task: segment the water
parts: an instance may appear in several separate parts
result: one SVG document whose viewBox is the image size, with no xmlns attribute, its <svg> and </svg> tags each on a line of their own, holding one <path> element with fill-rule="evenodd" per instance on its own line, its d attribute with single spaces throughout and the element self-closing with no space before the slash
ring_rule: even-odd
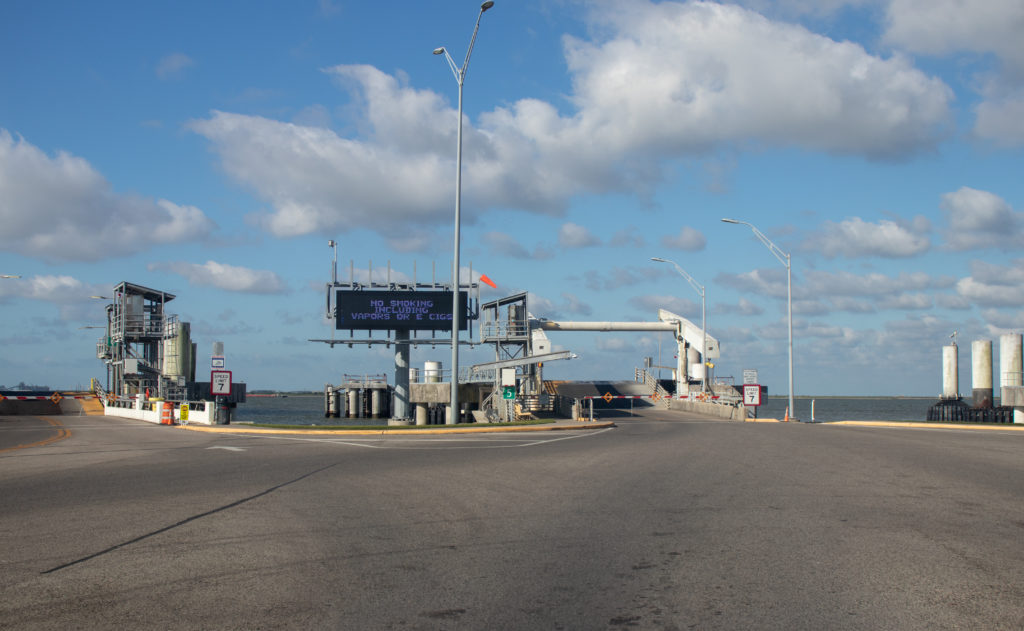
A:
<svg viewBox="0 0 1024 631">
<path fill-rule="evenodd" d="M 312 395 L 291 395 L 284 397 L 248 397 L 245 403 L 239 405 L 235 411 L 235 422 L 242 422 L 258 424 L 291 425 L 386 425 L 386 419 L 362 419 L 324 418 L 324 397 L 321 393 Z"/>
<path fill-rule="evenodd" d="M 236 409 L 235 421 L 259 424 L 306 425 L 386 425 L 386 419 L 363 419 L 325 418 L 323 408 L 323 394 L 309 395 L 292 395 L 285 397 L 250 397 Z M 905 398 L 877 397 L 840 398 L 824 397 L 815 399 L 814 419 L 821 422 L 848 420 L 924 421 L 930 406 L 938 401 L 934 398 Z M 757 417 L 782 419 L 788 403 L 788 397 L 769 397 L 758 409 Z M 795 403 L 795 414 L 791 412 L 790 417 L 806 421 L 811 420 L 811 398 L 796 398 Z"/>
<path fill-rule="evenodd" d="M 823 397 L 814 399 L 814 420 L 823 422 L 847 420 L 916 421 L 925 421 L 928 409 L 937 402 L 938 398 L 902 398 L 884 397 L 872 398 L 868 397 L 842 398 Z M 771 418 L 782 419 L 789 402 L 787 397 L 771 397 L 764 400 L 764 404 L 758 408 L 757 417 L 762 418 Z M 795 413 L 790 411 L 790 418 L 797 418 L 802 421 L 812 421 L 811 407 L 812 398 L 794 398 Z"/>
</svg>

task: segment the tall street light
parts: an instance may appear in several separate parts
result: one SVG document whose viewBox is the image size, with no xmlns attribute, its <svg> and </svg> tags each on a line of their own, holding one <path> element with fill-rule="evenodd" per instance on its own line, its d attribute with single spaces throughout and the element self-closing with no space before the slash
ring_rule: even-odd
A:
<svg viewBox="0 0 1024 631">
<path fill-rule="evenodd" d="M 703 337 L 701 355 L 703 365 L 702 376 L 702 393 L 707 394 L 707 348 L 706 315 L 705 286 L 699 284 L 685 271 L 674 261 L 658 257 L 651 257 L 651 261 L 671 263 L 675 268 L 689 283 L 700 295 L 702 302 L 701 306 L 702 310 L 702 331 Z M 677 395 L 682 394 L 677 392 Z"/>
<path fill-rule="evenodd" d="M 720 220 L 726 223 L 746 225 L 751 228 L 755 235 L 786 268 L 787 274 L 788 335 L 788 365 L 789 387 L 789 414 L 795 418 L 794 395 L 793 334 L 791 257 L 789 253 L 785 253 L 753 225 L 748 222 L 726 218 Z"/>
<path fill-rule="evenodd" d="M 5 279 L 20 279 L 21 277 L 20 275 L 16 275 L 2 274 L 4 275 L 0 275 L 0 278 Z"/>
<path fill-rule="evenodd" d="M 454 229 L 452 332 L 451 342 L 452 350 L 451 367 L 452 371 L 451 394 L 450 400 L 451 414 L 448 424 L 456 424 L 459 419 L 458 383 L 459 327 L 461 322 L 460 311 L 460 243 L 461 201 L 462 147 L 463 88 L 467 69 L 483 13 L 495 5 L 492 0 L 487 0 L 481 4 L 480 9 L 462 68 L 457 66 L 445 47 L 438 47 L 432 52 L 436 55 L 444 55 L 458 84 L 458 114 L 456 191 Z"/>
</svg>

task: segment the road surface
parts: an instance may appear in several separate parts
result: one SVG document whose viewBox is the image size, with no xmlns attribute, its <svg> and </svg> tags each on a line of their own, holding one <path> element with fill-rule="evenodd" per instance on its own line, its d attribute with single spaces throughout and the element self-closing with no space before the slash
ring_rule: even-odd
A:
<svg viewBox="0 0 1024 631">
<path fill-rule="evenodd" d="M 0 629 L 1024 629 L 1024 434 L 684 420 L 649 411 L 607 430 L 429 437 L 263 437 L 203 434 L 173 427 L 99 417 L 0 418 Z"/>
</svg>

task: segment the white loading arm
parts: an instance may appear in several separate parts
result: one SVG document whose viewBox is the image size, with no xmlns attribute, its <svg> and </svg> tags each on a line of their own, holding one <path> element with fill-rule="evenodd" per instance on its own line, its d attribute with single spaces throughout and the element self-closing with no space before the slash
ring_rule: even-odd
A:
<svg viewBox="0 0 1024 631">
<path fill-rule="evenodd" d="M 704 340 L 704 331 L 685 318 L 663 309 L 659 309 L 658 314 L 659 320 L 663 322 L 674 322 L 677 326 L 677 336 L 688 343 L 690 346 L 699 350 L 703 348 Z M 705 360 L 719 358 L 720 356 L 718 340 L 708 334 L 706 340 L 707 347 Z"/>
</svg>

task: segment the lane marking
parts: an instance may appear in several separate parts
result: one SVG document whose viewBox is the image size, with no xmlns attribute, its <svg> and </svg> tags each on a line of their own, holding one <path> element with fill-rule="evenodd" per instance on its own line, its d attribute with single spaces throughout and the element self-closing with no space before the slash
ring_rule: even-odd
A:
<svg viewBox="0 0 1024 631">
<path fill-rule="evenodd" d="M 12 447 L 0 449 L 0 453 L 35 447 L 43 446 L 71 437 L 71 431 L 63 426 L 59 421 L 46 417 L 33 417 L 44 421 L 59 430 L 56 435 L 50 437 L 42 440 L 27 444 L 19 445 Z"/>
<path fill-rule="evenodd" d="M 273 435 L 247 435 L 246 438 L 254 438 L 272 440 L 332 444 L 373 449 L 422 450 L 432 449 L 436 450 L 467 449 L 479 448 L 486 449 L 516 448 L 537 446 L 555 442 L 592 436 L 610 431 L 615 428 L 605 428 L 554 437 L 500 436 L 476 437 L 464 436 L 410 437 L 404 440 L 394 434 L 375 437 L 357 438 L 308 437 Z M 441 443 L 457 443 L 450 446 L 442 446 Z"/>
<path fill-rule="evenodd" d="M 218 445 L 205 448 L 208 450 L 212 450 L 217 449 L 230 451 L 235 452 L 242 452 L 247 450 L 245 448 L 230 446 L 225 446 Z"/>
</svg>

